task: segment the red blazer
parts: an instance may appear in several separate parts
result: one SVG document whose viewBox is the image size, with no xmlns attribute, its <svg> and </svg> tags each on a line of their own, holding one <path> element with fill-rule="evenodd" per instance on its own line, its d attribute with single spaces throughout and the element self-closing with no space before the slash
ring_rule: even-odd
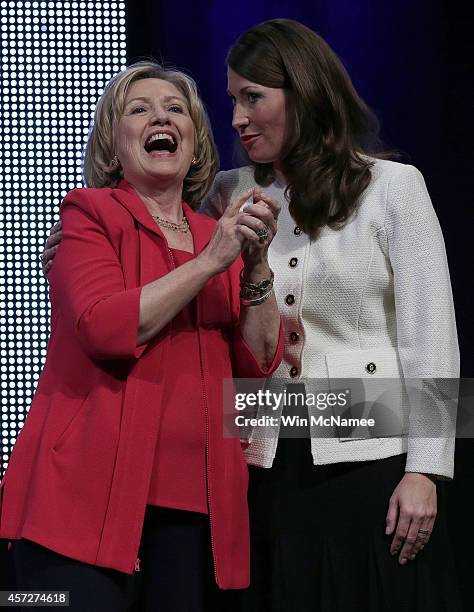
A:
<svg viewBox="0 0 474 612">
<path fill-rule="evenodd" d="M 92 564 L 132 574 L 138 552 L 160 420 L 160 402 L 169 367 L 180 367 L 167 361 L 170 333 L 169 325 L 147 344 L 136 347 L 141 287 L 173 270 L 165 238 L 133 189 L 123 180 L 116 189 L 77 189 L 68 194 L 60 207 L 64 234 L 49 278 L 52 309 L 51 331 L 46 362 L 26 422 L 18 438 L 0 489 L 0 538 L 13 539 L 28 538 L 59 553 Z M 223 439 L 221 379 L 233 377 L 262 377 L 274 371 L 281 360 L 283 347 L 282 328 L 276 355 L 268 371 L 262 371 L 239 332 L 239 272 L 242 264 L 239 260 L 224 273 L 212 278 L 198 295 L 199 336 L 203 376 L 202 384 L 205 401 L 209 504 L 213 556 L 217 583 L 222 588 L 244 588 L 249 583 L 249 546 L 246 496 L 247 470 L 238 439 Z M 185 206 L 197 254 L 203 250 L 213 231 L 216 222 Z"/>
</svg>

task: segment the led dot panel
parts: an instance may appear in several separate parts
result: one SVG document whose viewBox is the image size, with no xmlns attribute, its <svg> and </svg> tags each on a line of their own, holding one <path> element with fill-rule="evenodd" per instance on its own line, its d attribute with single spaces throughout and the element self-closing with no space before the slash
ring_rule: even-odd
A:
<svg viewBox="0 0 474 612">
<path fill-rule="evenodd" d="M 11 451 L 28 411 L 45 356 L 49 330 L 49 308 L 47 283 L 42 276 L 39 257 L 50 228 L 57 219 L 58 204 L 68 191 L 82 185 L 81 162 L 83 148 L 97 99 L 110 77 L 126 65 L 125 2 L 101 0 L 79 1 L 36 1 L 0 0 L 1 47 L 0 98 L 0 201 L 1 219 L 0 266 L 1 436 L 0 479 L 5 471 Z"/>
</svg>

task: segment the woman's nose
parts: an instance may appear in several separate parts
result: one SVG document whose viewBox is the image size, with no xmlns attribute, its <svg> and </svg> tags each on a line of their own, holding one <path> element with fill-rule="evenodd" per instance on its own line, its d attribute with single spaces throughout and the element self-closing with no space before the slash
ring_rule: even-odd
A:
<svg viewBox="0 0 474 612">
<path fill-rule="evenodd" d="M 152 124 L 156 123 L 160 124 L 168 122 L 169 118 L 167 113 L 165 109 L 161 107 L 155 107 L 152 114 L 151 119 Z"/>
<path fill-rule="evenodd" d="M 249 120 L 246 115 L 240 105 L 236 104 L 233 110 L 232 125 L 234 129 L 239 130 L 249 124 Z"/>
</svg>

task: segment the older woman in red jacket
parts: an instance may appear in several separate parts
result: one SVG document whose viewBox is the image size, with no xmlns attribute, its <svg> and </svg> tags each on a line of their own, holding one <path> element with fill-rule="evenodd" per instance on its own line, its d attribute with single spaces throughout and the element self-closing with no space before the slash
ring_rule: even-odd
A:
<svg viewBox="0 0 474 612">
<path fill-rule="evenodd" d="M 281 358 L 282 342 L 278 309 L 268 281 L 273 277 L 267 263 L 267 248 L 276 230 L 277 205 L 263 194 L 253 194 L 253 204 L 240 211 L 250 193 L 244 193 L 217 223 L 193 211 L 210 186 L 217 168 L 217 155 L 204 110 L 191 79 L 182 73 L 165 70 L 154 63 L 139 63 L 114 77 L 100 100 L 86 150 L 85 177 L 90 188 L 71 191 L 61 205 L 63 236 L 50 277 L 52 324 L 46 362 L 30 412 L 16 444 L 0 492 L 0 538 L 12 539 L 19 589 L 69 590 L 72 610 L 125 610 L 130 606 L 140 580 L 141 610 L 211 610 L 204 586 L 209 576 L 222 589 L 241 589 L 249 584 L 248 522 L 246 504 L 247 471 L 238 440 L 223 438 L 222 411 L 222 380 L 233 376 L 262 377 L 273 371 Z M 242 308 L 239 298 L 250 284 L 263 287 Z"/>
</svg>

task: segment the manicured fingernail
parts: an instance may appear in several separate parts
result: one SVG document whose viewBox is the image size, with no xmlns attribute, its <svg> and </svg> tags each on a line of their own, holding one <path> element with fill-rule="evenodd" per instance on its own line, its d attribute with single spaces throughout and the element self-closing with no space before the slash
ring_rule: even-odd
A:
<svg viewBox="0 0 474 612">
<path fill-rule="evenodd" d="M 411 555 L 410 559 L 413 560 L 415 559 L 416 555 Z"/>
<path fill-rule="evenodd" d="M 403 565 L 407 563 L 407 559 L 406 558 L 403 558 L 400 560 L 400 564 Z"/>
<path fill-rule="evenodd" d="M 390 529 L 389 525 L 387 525 L 385 530 L 385 534 L 388 535 L 390 533 Z"/>
</svg>

